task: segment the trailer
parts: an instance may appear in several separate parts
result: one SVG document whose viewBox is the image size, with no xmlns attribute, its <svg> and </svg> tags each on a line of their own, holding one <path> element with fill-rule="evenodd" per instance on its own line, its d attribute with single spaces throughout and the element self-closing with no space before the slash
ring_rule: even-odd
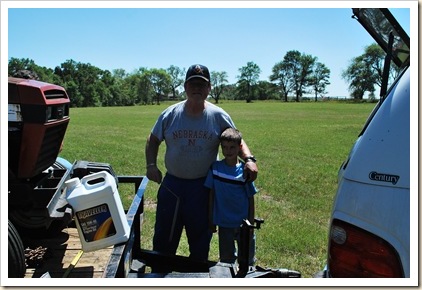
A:
<svg viewBox="0 0 422 290">
<path fill-rule="evenodd" d="M 118 184 L 125 183 L 134 184 L 134 194 L 132 202 L 126 213 L 126 217 L 130 227 L 130 236 L 127 242 L 91 252 L 83 253 L 79 240 L 79 236 L 75 227 L 71 225 L 63 230 L 62 234 L 53 239 L 32 240 L 34 250 L 48 248 L 50 252 L 43 263 L 36 268 L 28 268 L 25 277 L 30 278 L 150 278 L 297 278 L 301 277 L 300 272 L 287 269 L 275 269 L 263 268 L 258 266 L 253 269 L 249 269 L 247 251 L 240 251 L 238 260 L 239 264 L 229 264 L 212 261 L 198 261 L 181 255 L 167 255 L 154 251 L 142 248 L 141 236 L 144 217 L 144 194 L 149 180 L 144 176 L 116 176 Z M 251 231 L 259 229 L 263 221 L 256 218 L 256 224 L 252 225 L 245 221 L 242 227 L 243 237 L 240 248 L 247 247 L 248 236 Z M 164 264 L 171 270 L 165 273 L 154 273 L 150 270 L 155 266 Z M 91 167 L 87 172 L 94 172 Z M 63 236 L 68 238 L 63 242 Z"/>
</svg>

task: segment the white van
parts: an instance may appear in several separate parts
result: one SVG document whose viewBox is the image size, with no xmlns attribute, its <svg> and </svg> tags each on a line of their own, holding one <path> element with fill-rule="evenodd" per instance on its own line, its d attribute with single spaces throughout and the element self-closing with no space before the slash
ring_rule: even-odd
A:
<svg viewBox="0 0 422 290">
<path fill-rule="evenodd" d="M 380 94 L 380 100 L 366 122 L 348 157 L 340 167 L 338 175 L 338 187 L 332 210 L 330 225 L 327 264 L 322 274 L 323 277 L 347 277 L 351 278 L 366 277 L 410 277 L 410 271 L 410 72 L 410 39 L 388 9 L 378 9 L 352 9 L 354 16 L 387 53 L 384 66 L 384 78 Z M 390 60 L 402 69 L 395 81 L 387 88 Z"/>
</svg>

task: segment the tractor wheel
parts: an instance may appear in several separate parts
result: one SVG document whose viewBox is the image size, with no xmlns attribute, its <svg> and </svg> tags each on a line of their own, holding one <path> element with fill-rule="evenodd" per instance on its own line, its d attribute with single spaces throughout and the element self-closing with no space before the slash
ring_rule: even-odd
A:
<svg viewBox="0 0 422 290">
<path fill-rule="evenodd" d="M 10 221 L 8 221 L 8 264 L 9 278 L 21 278 L 25 276 L 26 268 L 25 259 L 24 246 L 19 234 L 16 229 Z"/>
<path fill-rule="evenodd" d="M 9 218 L 18 230 L 25 234 L 25 236 L 36 238 L 46 238 L 53 237 L 60 233 L 62 230 L 68 226 L 72 219 L 70 215 L 65 214 L 63 218 L 52 220 L 48 228 L 45 227 L 47 217 L 33 217 L 29 215 L 22 209 L 9 209 Z"/>
</svg>

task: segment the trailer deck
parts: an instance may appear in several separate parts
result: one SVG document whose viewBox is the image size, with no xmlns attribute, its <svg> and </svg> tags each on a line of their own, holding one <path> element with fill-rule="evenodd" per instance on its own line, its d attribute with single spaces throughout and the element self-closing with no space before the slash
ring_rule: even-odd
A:
<svg viewBox="0 0 422 290">
<path fill-rule="evenodd" d="M 103 274 L 113 248 L 111 247 L 91 252 L 84 252 L 74 267 L 71 265 L 82 249 L 78 232 L 75 226 L 70 226 L 62 231 L 60 234 L 53 238 L 47 239 L 33 239 L 25 241 L 25 245 L 31 250 L 32 254 L 25 250 L 28 254 L 36 258 L 35 261 L 31 262 L 27 268 L 25 278 L 39 278 L 48 272 L 51 278 L 61 278 L 65 277 L 65 272 L 67 278 L 101 278 Z M 37 252 L 42 253 L 36 257 Z"/>
<path fill-rule="evenodd" d="M 47 249 L 40 264 L 35 267 L 27 267 L 26 277 L 31 278 L 47 277 L 56 278 L 193 278 L 301 278 L 300 272 L 287 269 L 265 269 L 258 266 L 254 269 L 249 269 L 247 262 L 249 257 L 239 255 L 239 265 L 221 263 L 210 261 L 198 261 L 187 257 L 176 255 L 167 255 L 157 252 L 141 248 L 141 230 L 143 218 L 144 202 L 143 196 L 148 182 L 148 178 L 141 176 L 118 176 L 119 183 L 133 183 L 135 187 L 135 195 L 126 215 L 131 231 L 127 242 L 91 252 L 83 252 L 76 227 L 70 226 L 62 231 L 60 235 L 51 239 L 38 240 L 34 239 L 28 242 L 34 250 L 38 247 Z M 249 226 L 245 228 L 245 234 L 254 228 Z M 158 268 L 166 270 L 160 271 L 151 271 Z"/>
</svg>

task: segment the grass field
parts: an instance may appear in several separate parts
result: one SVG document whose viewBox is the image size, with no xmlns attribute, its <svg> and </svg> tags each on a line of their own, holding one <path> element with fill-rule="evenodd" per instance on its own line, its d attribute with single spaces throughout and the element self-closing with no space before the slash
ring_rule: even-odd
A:
<svg viewBox="0 0 422 290">
<path fill-rule="evenodd" d="M 259 190 L 256 200 L 256 216 L 266 220 L 257 234 L 257 264 L 264 267 L 293 269 L 301 272 L 303 277 L 311 277 L 325 265 L 326 257 L 328 226 L 332 202 L 336 191 L 337 170 L 347 155 L 374 105 L 366 103 L 358 104 L 330 102 L 305 103 L 256 102 L 252 103 L 236 102 L 223 102 L 218 104 L 231 115 L 237 127 L 241 130 L 248 145 L 258 160 L 259 174 L 256 184 Z M 76 160 L 84 160 L 109 163 L 118 175 L 146 175 L 144 151 L 146 138 L 160 112 L 171 103 L 163 103 L 158 106 L 145 106 L 101 108 L 71 108 L 71 120 L 65 137 L 64 146 L 61 156 L 72 162 Z M 155 210 L 157 184 L 149 182 L 146 192 L 146 217 L 142 238 L 143 248 L 151 249 Z M 125 207 L 129 207 L 133 193 L 132 189 L 119 188 Z M 210 254 L 210 260 L 218 260 L 217 235 L 213 236 Z M 177 254 L 188 255 L 186 239 L 183 237 Z M 158 161 L 159 166 L 164 173 L 163 158 L 165 147 L 163 143 L 160 149 Z"/>
</svg>

